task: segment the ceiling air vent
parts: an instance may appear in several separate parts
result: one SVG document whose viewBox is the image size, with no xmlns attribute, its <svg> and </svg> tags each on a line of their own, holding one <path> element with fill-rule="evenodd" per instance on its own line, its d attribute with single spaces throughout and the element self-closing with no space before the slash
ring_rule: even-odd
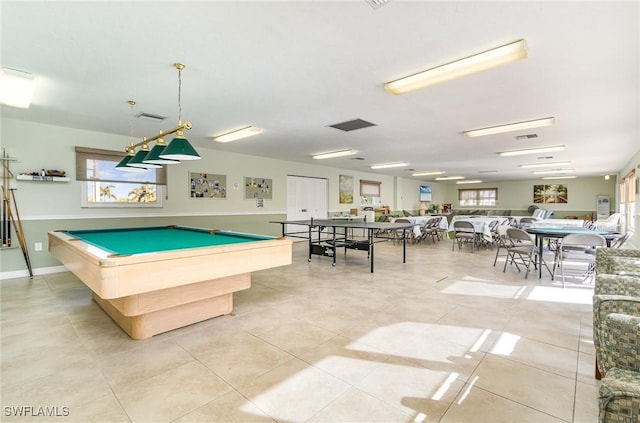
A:
<svg viewBox="0 0 640 423">
<path fill-rule="evenodd" d="M 515 137 L 516 140 L 521 140 L 534 139 L 538 137 L 537 134 L 529 134 L 525 135 L 520 135 Z"/>
<path fill-rule="evenodd" d="M 353 120 L 344 122 L 328 126 L 347 132 L 372 126 L 376 126 L 375 124 L 365 121 L 361 119 L 355 119 Z"/>
<path fill-rule="evenodd" d="M 167 118 L 168 117 L 155 114 L 142 112 L 137 114 L 136 113 L 135 117 L 140 118 L 150 119 L 152 120 L 161 121 L 167 119 Z"/>
<path fill-rule="evenodd" d="M 367 4 L 369 4 L 373 9 L 377 9 L 389 3 L 392 0 L 365 0 Z"/>
<path fill-rule="evenodd" d="M 357 160 L 361 161 L 365 160 L 364 158 L 360 157 L 354 157 L 356 158 L 351 158 L 351 160 Z"/>
</svg>

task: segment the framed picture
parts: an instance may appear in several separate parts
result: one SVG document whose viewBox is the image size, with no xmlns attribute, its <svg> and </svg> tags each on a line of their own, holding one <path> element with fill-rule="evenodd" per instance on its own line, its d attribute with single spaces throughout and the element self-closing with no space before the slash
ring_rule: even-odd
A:
<svg viewBox="0 0 640 423">
<path fill-rule="evenodd" d="M 533 190 L 533 203 L 555 204 L 562 203 L 568 203 L 568 191 L 566 185 L 534 185 Z"/>
<path fill-rule="evenodd" d="M 272 199 L 272 179 L 255 177 L 244 177 L 245 193 L 245 199 L 255 199 L 259 198 L 264 199 Z"/>
<path fill-rule="evenodd" d="M 420 185 L 420 202 L 431 202 L 432 200 L 432 187 L 430 186 L 424 185 Z"/>
<path fill-rule="evenodd" d="M 190 192 L 190 197 L 193 198 L 221 199 L 227 199 L 227 179 L 226 175 L 190 172 L 189 174 Z"/>
<path fill-rule="evenodd" d="M 353 185 L 354 177 L 349 175 L 339 175 L 339 204 L 353 204 Z"/>
</svg>

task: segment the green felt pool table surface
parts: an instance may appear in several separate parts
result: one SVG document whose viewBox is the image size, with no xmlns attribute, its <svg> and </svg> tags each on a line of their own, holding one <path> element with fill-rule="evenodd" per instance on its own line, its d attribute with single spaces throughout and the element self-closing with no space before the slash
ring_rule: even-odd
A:
<svg viewBox="0 0 640 423">
<path fill-rule="evenodd" d="M 127 255 L 151 253 L 155 252 L 226 245 L 275 239 L 274 237 L 227 231 L 214 231 L 207 229 L 171 225 L 173 226 L 142 227 L 120 228 L 81 230 L 75 230 L 63 231 L 68 235 L 115 255 Z"/>
</svg>

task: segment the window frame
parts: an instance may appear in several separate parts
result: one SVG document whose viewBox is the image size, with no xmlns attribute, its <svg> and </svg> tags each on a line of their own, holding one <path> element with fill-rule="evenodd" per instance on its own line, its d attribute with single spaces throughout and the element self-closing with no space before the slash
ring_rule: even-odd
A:
<svg viewBox="0 0 640 423">
<path fill-rule="evenodd" d="M 458 189 L 458 202 L 460 207 L 490 207 L 494 208 L 497 207 L 498 201 L 498 187 L 490 187 L 488 188 L 462 188 Z M 482 191 L 492 192 L 494 195 L 489 197 L 480 195 Z M 472 198 L 463 198 L 463 193 L 476 193 Z M 488 199 L 494 203 L 492 204 L 481 204 L 481 201 Z M 474 201 L 474 204 L 462 204 L 463 200 L 466 201 Z"/>
<path fill-rule="evenodd" d="M 76 146 L 76 180 L 81 182 L 81 208 L 156 208 L 163 207 L 167 177 L 165 167 L 153 169 L 155 171 L 145 174 L 150 180 L 139 180 L 141 173 L 119 172 L 108 172 L 110 177 L 102 178 L 94 176 L 96 170 L 87 165 L 91 159 L 97 162 L 109 162 L 118 163 L 125 157 L 126 153 L 116 151 L 82 147 Z M 109 201 L 109 197 L 104 201 L 89 201 L 89 195 L 93 192 L 93 197 L 97 199 L 102 188 L 109 186 L 129 192 L 127 199 L 139 187 L 143 192 L 151 186 L 155 186 L 155 201 Z"/>
<path fill-rule="evenodd" d="M 626 175 L 619 180 L 619 196 L 620 200 L 619 211 L 621 215 L 621 222 L 625 230 L 635 230 L 635 221 L 634 217 L 636 213 L 636 197 L 638 194 L 638 180 L 636 176 L 636 169 L 633 169 Z"/>
</svg>

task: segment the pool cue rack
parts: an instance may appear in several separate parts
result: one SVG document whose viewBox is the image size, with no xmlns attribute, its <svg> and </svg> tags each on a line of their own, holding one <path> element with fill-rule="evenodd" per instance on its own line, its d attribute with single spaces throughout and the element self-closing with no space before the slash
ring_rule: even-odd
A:
<svg viewBox="0 0 640 423">
<path fill-rule="evenodd" d="M 15 188 L 11 186 L 12 180 L 14 176 L 10 169 L 10 162 L 17 160 L 10 158 L 3 148 L 1 160 L 3 169 L 2 176 L 2 200 L 0 213 L 1 217 L 0 236 L 2 244 L 1 249 L 15 248 L 15 240 L 17 240 L 18 245 L 22 251 L 29 273 L 30 277 L 33 277 L 33 271 L 30 259 L 19 213 L 17 208 L 17 204 L 15 194 Z M 12 238 L 12 231 L 15 235 L 15 239 Z"/>
</svg>

